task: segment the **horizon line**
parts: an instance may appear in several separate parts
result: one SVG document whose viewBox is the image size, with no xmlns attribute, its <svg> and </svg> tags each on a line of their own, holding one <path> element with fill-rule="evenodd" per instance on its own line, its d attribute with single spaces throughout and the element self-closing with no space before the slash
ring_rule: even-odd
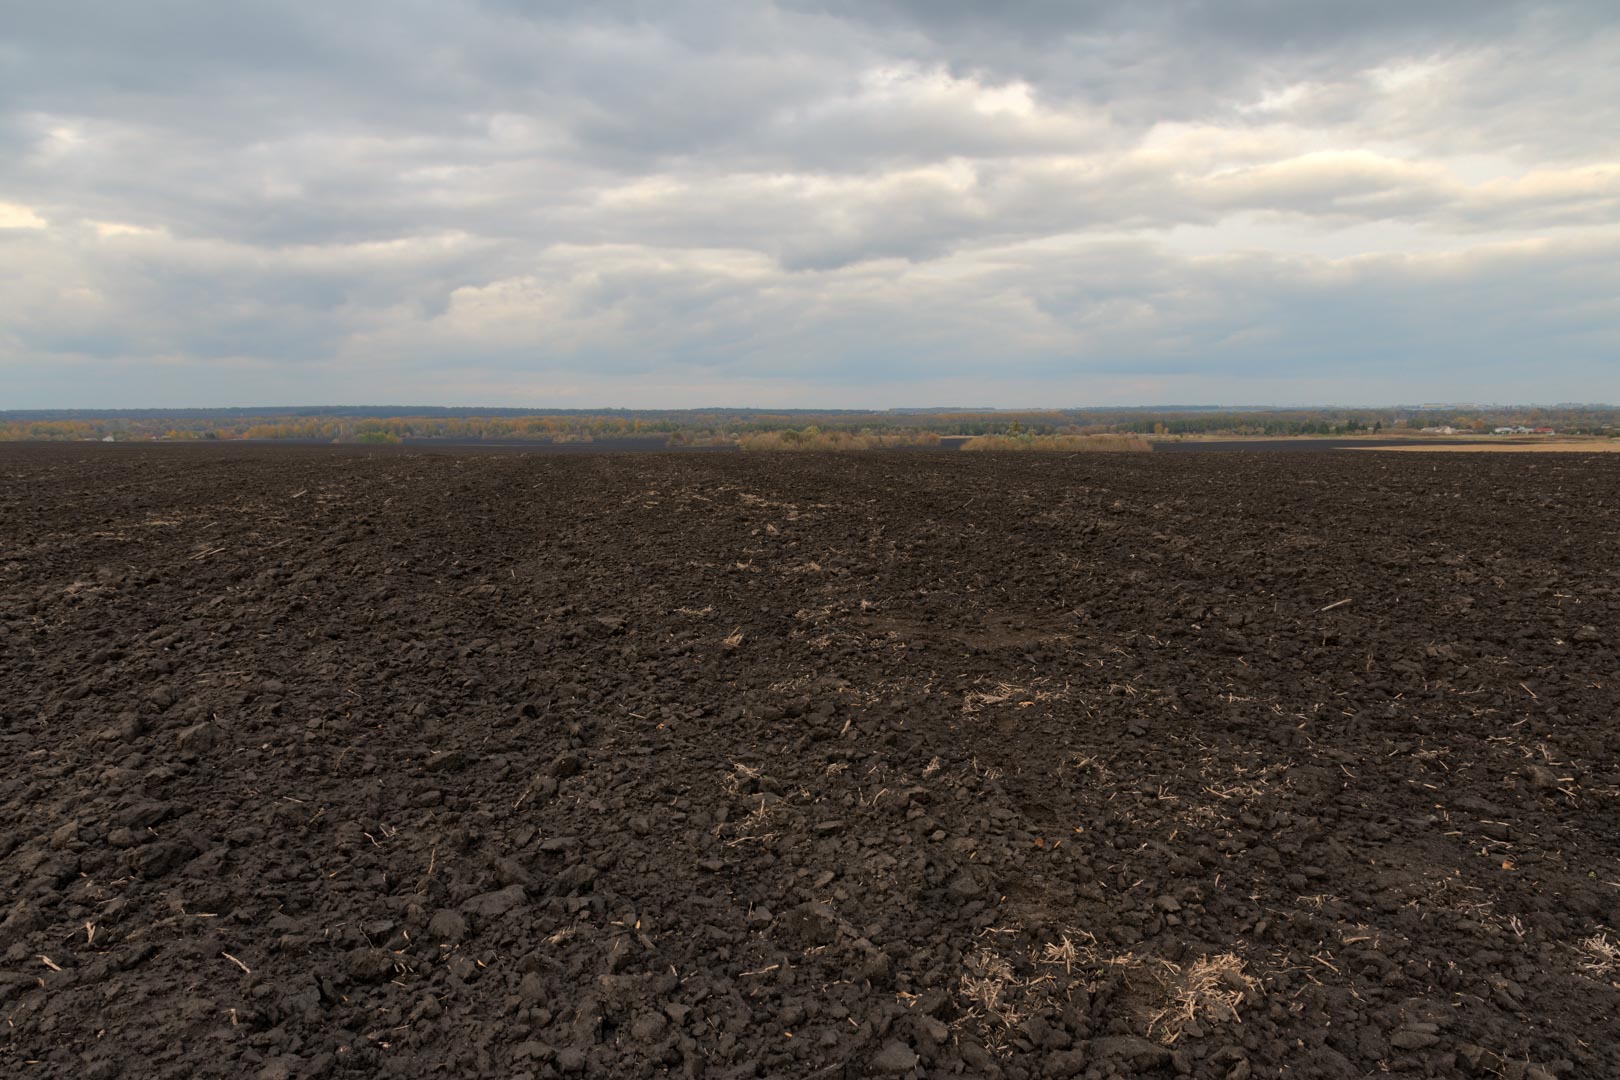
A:
<svg viewBox="0 0 1620 1080">
<path fill-rule="evenodd" d="M 1015 406 L 961 405 L 897 406 L 864 408 L 806 405 L 778 406 L 750 405 L 712 405 L 656 408 L 609 405 L 584 406 L 472 405 L 364 403 L 136 406 L 103 407 L 67 405 L 0 410 L 0 417 L 44 413 L 293 412 L 297 411 L 358 409 L 375 410 L 399 410 L 399 416 L 422 410 L 475 412 L 578 413 L 684 413 L 729 412 L 878 414 L 889 413 L 1055 413 L 1124 410 L 1142 411 L 1223 410 L 1227 411 L 1358 410 L 1536 409 L 1559 408 L 1620 409 L 1620 404 L 1599 401 L 1520 402 L 1435 401 L 1416 403 L 1302 403 L 1280 404 L 1200 402 L 1087 405 L 1039 405 Z"/>
</svg>

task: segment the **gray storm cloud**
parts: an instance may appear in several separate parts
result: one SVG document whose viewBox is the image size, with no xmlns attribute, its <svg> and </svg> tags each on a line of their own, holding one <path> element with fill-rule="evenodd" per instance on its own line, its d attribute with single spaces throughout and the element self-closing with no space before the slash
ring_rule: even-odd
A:
<svg viewBox="0 0 1620 1080">
<path fill-rule="evenodd" d="M 1027 403 L 1620 398 L 1620 33 L 1607 3 L 1119 4 L 784 3 L 73 4 L 14 6 L 0 52 L 0 407 L 369 401 L 551 405 Z"/>
</svg>

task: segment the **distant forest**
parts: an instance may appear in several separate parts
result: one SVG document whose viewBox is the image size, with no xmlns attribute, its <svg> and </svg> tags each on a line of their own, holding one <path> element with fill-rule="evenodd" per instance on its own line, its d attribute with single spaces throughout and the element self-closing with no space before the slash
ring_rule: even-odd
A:
<svg viewBox="0 0 1620 1080">
<path fill-rule="evenodd" d="M 1187 406 L 1045 410 L 897 409 L 884 411 L 712 409 L 674 410 L 555 410 L 386 406 L 274 408 L 0 411 L 0 440 L 281 440 L 348 443 L 522 441 L 552 443 L 636 439 L 652 445 L 726 445 L 752 435 L 775 432 L 838 433 L 860 436 L 1080 435 L 1126 433 L 1154 436 L 1327 436 L 1374 433 L 1405 436 L 1436 428 L 1483 434 L 1500 427 L 1550 428 L 1561 434 L 1620 436 L 1620 407 L 1604 405 L 1460 406 L 1282 409 Z"/>
</svg>

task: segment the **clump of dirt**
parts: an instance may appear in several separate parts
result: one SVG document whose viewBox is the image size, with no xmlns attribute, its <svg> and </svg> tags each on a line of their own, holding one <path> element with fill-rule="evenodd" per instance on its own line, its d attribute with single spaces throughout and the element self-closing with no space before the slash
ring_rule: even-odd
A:
<svg viewBox="0 0 1620 1080">
<path fill-rule="evenodd" d="M 59 1077 L 616 1076 L 1360 1077 L 1378 1072 L 1531 1078 L 1620 1076 L 1620 648 L 1620 458 L 1445 455 L 504 455 L 290 447 L 7 446 L 0 454 L 0 1013 L 0 1072 Z"/>
</svg>

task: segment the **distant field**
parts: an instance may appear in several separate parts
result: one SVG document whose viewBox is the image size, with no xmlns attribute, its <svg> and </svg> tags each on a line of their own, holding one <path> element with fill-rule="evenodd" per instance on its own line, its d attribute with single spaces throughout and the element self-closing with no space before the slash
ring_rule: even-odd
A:
<svg viewBox="0 0 1620 1080">
<path fill-rule="evenodd" d="M 1408 452 L 1413 451 L 1423 452 L 1518 453 L 1545 453 L 1554 452 L 1607 453 L 1620 452 L 1620 439 L 1594 438 L 1560 438 L 1529 441 L 1502 440 L 1459 442 L 1441 441 L 1419 444 L 1350 446 L 1345 448 L 1351 449 Z"/>
<path fill-rule="evenodd" d="M 1091 409 L 845 410 L 720 408 L 661 410 L 540 410 L 373 405 L 159 410 L 0 410 L 0 442 L 261 442 L 392 445 L 558 448 L 570 453 L 610 450 L 705 449 L 855 450 L 860 449 L 954 450 L 972 438 L 1013 439 L 1017 445 L 978 443 L 968 449 L 1065 449 L 1050 439 L 1106 437 L 1150 440 L 1158 450 L 1321 451 L 1367 442 L 1443 444 L 1453 439 L 1421 434 L 1419 428 L 1446 426 L 1468 433 L 1504 428 L 1551 429 L 1563 438 L 1620 433 L 1620 406 L 1599 405 L 1414 408 L 1217 409 L 1198 407 Z M 1480 437 L 1469 433 L 1454 440 L 1465 443 Z"/>
</svg>

